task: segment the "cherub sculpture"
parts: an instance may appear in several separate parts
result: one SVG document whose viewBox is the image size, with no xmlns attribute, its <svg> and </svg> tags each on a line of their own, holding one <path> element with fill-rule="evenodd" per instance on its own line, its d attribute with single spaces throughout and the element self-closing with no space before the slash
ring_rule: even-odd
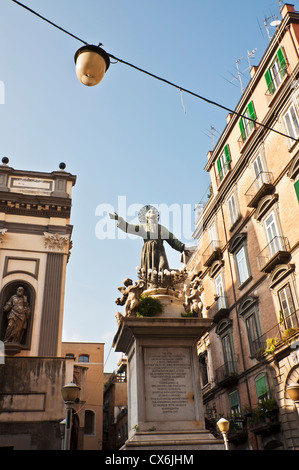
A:
<svg viewBox="0 0 299 470">
<path fill-rule="evenodd" d="M 185 288 L 185 299 L 184 306 L 186 313 L 190 313 L 194 316 L 198 317 L 198 316 L 202 317 L 202 313 L 203 305 L 201 299 L 201 295 L 203 291 L 203 288 L 200 280 L 197 276 L 192 279 L 190 285 L 189 289 Z"/>
<path fill-rule="evenodd" d="M 125 316 L 129 317 L 131 316 L 135 316 L 140 302 L 140 297 L 143 291 L 146 283 L 142 280 L 138 280 L 134 286 L 132 280 L 127 278 L 123 281 L 124 286 L 119 287 L 118 290 L 122 293 L 122 297 L 116 299 L 115 303 L 118 305 L 125 305 Z"/>
</svg>

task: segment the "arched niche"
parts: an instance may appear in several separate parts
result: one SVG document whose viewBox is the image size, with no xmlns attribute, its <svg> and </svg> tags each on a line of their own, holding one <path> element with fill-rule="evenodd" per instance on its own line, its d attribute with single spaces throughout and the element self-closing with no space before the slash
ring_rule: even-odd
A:
<svg viewBox="0 0 299 470">
<path fill-rule="evenodd" d="M 284 264 L 276 267 L 271 274 L 269 280 L 270 288 L 274 288 L 277 284 L 291 273 L 293 272 L 295 268 L 295 264 Z"/>
<path fill-rule="evenodd" d="M 256 209 L 255 215 L 254 216 L 256 220 L 261 221 L 267 212 L 272 206 L 274 204 L 278 201 L 278 197 L 277 193 L 272 195 L 268 195 L 261 199 Z"/>
<path fill-rule="evenodd" d="M 221 321 L 220 321 L 217 326 L 216 329 L 216 334 L 219 336 L 221 336 L 225 334 L 229 331 L 233 329 L 232 328 L 233 323 L 231 319 L 225 319 Z"/>
<path fill-rule="evenodd" d="M 20 349 L 30 349 L 32 333 L 33 320 L 34 314 L 35 296 L 35 290 L 31 284 L 23 280 L 15 280 L 6 284 L 2 289 L 0 296 L 0 340 L 4 339 L 8 323 L 8 312 L 4 312 L 3 309 L 6 304 L 12 296 L 16 294 L 18 287 L 23 287 L 24 291 L 24 294 L 27 298 L 30 308 L 30 315 L 27 322 L 27 326 L 20 343 Z"/>
<path fill-rule="evenodd" d="M 258 303 L 258 297 L 253 296 L 249 296 L 245 298 L 240 302 L 238 310 L 239 315 L 243 315 L 243 316 L 250 310 L 255 307 Z"/>
<path fill-rule="evenodd" d="M 247 233 L 243 232 L 241 232 L 236 234 L 231 238 L 231 239 L 229 243 L 229 252 L 232 254 L 234 254 L 238 249 L 247 239 Z"/>
</svg>

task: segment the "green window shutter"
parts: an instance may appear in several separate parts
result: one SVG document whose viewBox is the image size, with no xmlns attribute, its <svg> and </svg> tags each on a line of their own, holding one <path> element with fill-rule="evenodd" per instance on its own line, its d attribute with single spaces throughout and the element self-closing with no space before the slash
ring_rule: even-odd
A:
<svg viewBox="0 0 299 470">
<path fill-rule="evenodd" d="M 259 399 L 264 397 L 267 395 L 268 391 L 267 381 L 265 376 L 263 376 L 255 380 L 257 395 Z"/>
<path fill-rule="evenodd" d="M 281 47 L 278 49 L 277 56 L 280 66 L 280 75 L 282 79 L 285 75 L 287 66 L 286 60 L 282 47 Z"/>
<path fill-rule="evenodd" d="M 239 406 L 239 399 L 238 392 L 237 390 L 229 394 L 230 408 L 233 409 Z"/>
<path fill-rule="evenodd" d="M 227 164 L 230 169 L 230 167 L 231 157 L 229 148 L 228 144 L 226 145 L 225 146 L 224 151 Z"/>
<path fill-rule="evenodd" d="M 243 143 L 244 141 L 245 143 L 246 137 L 244 126 L 243 120 L 242 117 L 239 121 L 239 125 L 241 133 Z"/>
<path fill-rule="evenodd" d="M 249 115 L 251 119 L 256 120 L 256 116 L 254 106 L 252 100 L 248 105 L 248 109 Z"/>
<path fill-rule="evenodd" d="M 299 203 L 299 179 L 294 185 L 295 190 L 297 197 Z"/>
<path fill-rule="evenodd" d="M 223 177 L 223 173 L 221 165 L 220 156 L 217 160 L 218 174 L 219 172 L 220 181 Z"/>
<path fill-rule="evenodd" d="M 275 91 L 275 88 L 270 71 L 270 69 L 268 69 L 265 75 L 265 78 L 268 89 L 271 95 L 273 95 Z"/>
<path fill-rule="evenodd" d="M 249 117 L 253 120 L 253 121 L 251 121 L 249 121 L 250 130 L 253 130 L 254 126 L 255 128 L 255 123 L 253 122 L 256 120 L 256 116 L 254 106 L 252 101 L 250 102 L 249 102 L 248 106 L 247 110 L 248 108 Z"/>
</svg>

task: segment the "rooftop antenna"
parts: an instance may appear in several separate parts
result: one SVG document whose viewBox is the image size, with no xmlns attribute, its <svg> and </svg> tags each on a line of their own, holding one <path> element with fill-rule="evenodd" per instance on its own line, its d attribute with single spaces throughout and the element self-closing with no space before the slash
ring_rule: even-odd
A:
<svg viewBox="0 0 299 470">
<path fill-rule="evenodd" d="M 240 58 L 236 60 L 237 76 L 233 76 L 233 80 L 231 81 L 237 80 L 239 81 L 241 88 L 241 92 L 243 93 L 244 91 L 242 79 L 242 75 L 246 78 L 247 78 L 245 74 L 244 73 L 249 69 L 244 70 L 244 72 L 241 72 L 239 66 L 239 64 L 243 58 L 242 56 L 241 58 Z"/>
<path fill-rule="evenodd" d="M 241 58 L 236 60 L 236 66 L 238 73 L 238 78 L 240 83 L 241 89 L 242 94 L 244 92 L 242 80 L 241 74 L 239 68 L 239 63 L 243 58 L 243 57 Z"/>
<path fill-rule="evenodd" d="M 212 150 L 214 150 L 215 146 L 215 139 L 214 141 L 215 136 L 215 132 L 218 132 L 216 128 L 215 127 L 211 125 L 210 130 L 206 132 L 210 132 L 209 133 L 208 135 L 207 133 L 202 131 L 203 133 L 203 134 L 212 139 Z"/>
<path fill-rule="evenodd" d="M 264 25 L 267 32 L 268 37 L 271 42 L 271 40 L 272 38 L 269 31 L 268 21 L 272 19 L 273 17 L 274 19 L 274 15 L 271 15 L 273 16 L 264 19 Z"/>
<path fill-rule="evenodd" d="M 214 131 L 216 131 L 216 130 L 211 124 L 211 130 L 212 146 L 213 151 L 215 147 L 214 142 Z"/>
<path fill-rule="evenodd" d="M 264 40 L 264 34 L 262 28 L 258 19 L 257 17 L 257 22 L 262 36 Z"/>
<path fill-rule="evenodd" d="M 255 54 L 257 50 L 257 48 L 255 48 L 255 49 L 251 51 L 252 52 L 247 51 L 247 57 L 249 65 L 249 69 L 251 69 L 251 64 L 250 59 L 255 58 Z"/>
</svg>

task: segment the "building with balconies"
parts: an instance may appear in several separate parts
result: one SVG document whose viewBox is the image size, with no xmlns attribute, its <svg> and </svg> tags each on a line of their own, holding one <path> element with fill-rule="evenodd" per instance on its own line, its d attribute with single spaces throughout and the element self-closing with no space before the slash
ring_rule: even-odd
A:
<svg viewBox="0 0 299 470">
<path fill-rule="evenodd" d="M 299 215 L 299 16 L 293 5 L 285 4 L 281 11 L 281 21 L 259 64 L 251 69 L 251 79 L 233 113 L 227 115 L 227 123 L 213 151 L 209 152 L 205 169 L 211 176 L 211 196 L 198 217 L 194 237 L 199 243 L 187 266 L 190 276 L 199 275 L 203 288 L 202 300 L 204 305 L 203 315 L 214 320 L 213 328 L 199 341 L 198 348 L 206 419 L 209 430 L 216 432 L 215 423 L 222 415 L 230 419 L 229 443 L 232 449 L 299 449 L 299 422 L 296 407 L 288 395 L 287 387 L 291 382 L 299 383 L 299 286 L 298 282 L 299 256 L 299 232 L 297 222 Z"/>
</svg>

